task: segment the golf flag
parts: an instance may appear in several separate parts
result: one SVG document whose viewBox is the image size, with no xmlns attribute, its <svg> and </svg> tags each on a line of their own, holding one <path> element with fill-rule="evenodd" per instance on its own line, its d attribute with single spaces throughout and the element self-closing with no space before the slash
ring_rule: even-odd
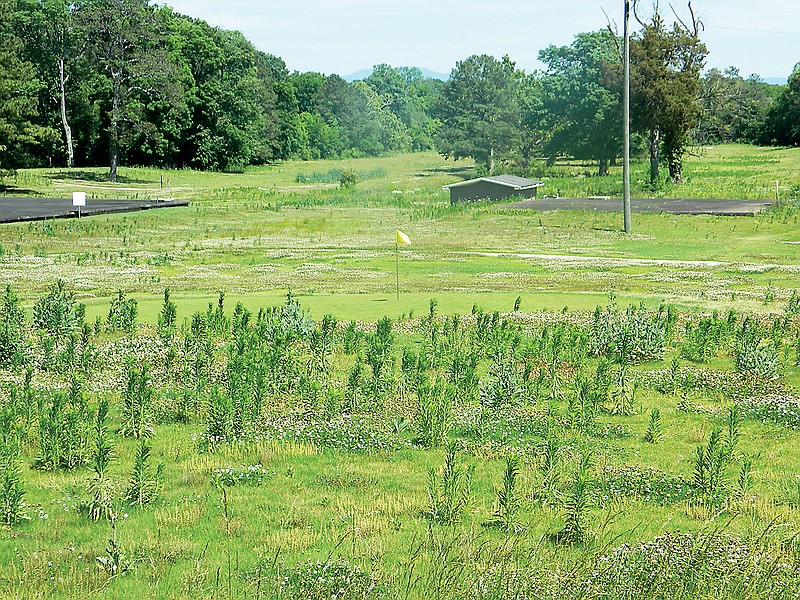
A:
<svg viewBox="0 0 800 600">
<path fill-rule="evenodd" d="M 410 238 L 406 234 L 399 230 L 396 230 L 396 243 L 399 245 L 403 244 L 411 246 Z"/>
</svg>

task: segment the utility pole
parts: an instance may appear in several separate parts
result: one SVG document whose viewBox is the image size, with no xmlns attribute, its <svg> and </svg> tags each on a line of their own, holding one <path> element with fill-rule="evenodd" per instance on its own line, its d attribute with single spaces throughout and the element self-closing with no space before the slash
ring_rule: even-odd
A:
<svg viewBox="0 0 800 600">
<path fill-rule="evenodd" d="M 631 217 L 630 176 L 630 8 L 631 0 L 624 0 L 624 27 L 623 82 L 623 196 L 624 230 L 626 234 L 632 232 Z"/>
</svg>

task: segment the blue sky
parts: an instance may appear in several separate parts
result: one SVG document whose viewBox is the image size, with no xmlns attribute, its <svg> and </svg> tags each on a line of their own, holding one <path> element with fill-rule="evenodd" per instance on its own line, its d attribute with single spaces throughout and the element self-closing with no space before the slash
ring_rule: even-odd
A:
<svg viewBox="0 0 800 600">
<path fill-rule="evenodd" d="M 166 0 L 178 12 L 203 19 L 214 25 L 242 31 L 259 49 L 282 57 L 290 70 L 346 74 L 384 62 L 396 66 L 415 65 L 448 74 L 456 62 L 472 54 L 510 55 L 520 68 L 530 71 L 541 66 L 537 60 L 539 50 L 551 44 L 569 44 L 576 33 L 604 28 L 608 22 L 604 11 L 621 26 L 623 0 L 225 0 Z M 745 77 L 755 72 L 765 77 L 787 77 L 800 58 L 800 2 L 796 0 L 694 0 L 693 7 L 706 26 L 702 38 L 710 50 L 707 67 L 737 66 Z M 681 16 L 687 16 L 686 0 L 675 0 L 672 4 Z M 653 0 L 640 0 L 641 14 L 652 13 Z M 661 0 L 662 13 L 672 16 L 668 0 Z"/>
</svg>

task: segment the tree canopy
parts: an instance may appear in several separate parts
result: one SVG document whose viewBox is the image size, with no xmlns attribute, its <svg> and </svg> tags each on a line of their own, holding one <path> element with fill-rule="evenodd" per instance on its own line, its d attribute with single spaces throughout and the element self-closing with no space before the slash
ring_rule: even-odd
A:
<svg viewBox="0 0 800 600">
<path fill-rule="evenodd" d="M 642 28 L 632 39 L 631 50 L 631 102 L 632 126 L 647 138 L 650 151 L 651 166 L 650 181 L 655 185 L 659 179 L 659 148 L 663 149 L 671 180 L 675 183 L 681 183 L 683 171 L 683 157 L 691 138 L 691 132 L 698 124 L 701 116 L 700 93 L 700 76 L 707 53 L 706 47 L 699 39 L 699 23 L 693 18 L 690 26 L 676 22 L 670 26 L 656 9 L 649 22 L 641 22 Z"/>
<path fill-rule="evenodd" d="M 611 66 L 620 64 L 619 43 L 608 30 L 598 32 L 578 34 L 571 45 L 559 47 L 551 46 L 541 51 L 538 58 L 547 66 L 543 96 L 544 108 L 548 118 L 550 137 L 544 151 L 551 156 L 560 153 L 566 153 L 580 159 L 588 159 L 598 161 L 598 175 L 607 175 L 609 162 L 622 154 L 622 97 L 620 81 L 614 77 Z"/>
<path fill-rule="evenodd" d="M 522 175 L 534 174 L 560 155 L 597 163 L 597 175 L 604 176 L 621 152 L 621 66 L 619 40 L 610 30 L 578 33 L 570 45 L 546 47 L 538 55 L 545 69 L 525 74 L 508 58 L 476 54 L 456 63 L 447 82 L 424 77 L 418 68 L 378 64 L 363 81 L 349 82 L 334 74 L 290 71 L 282 59 L 256 48 L 241 32 L 225 30 L 145 0 L 0 0 L 0 169 L 31 166 L 107 164 L 113 181 L 118 164 L 149 165 L 231 171 L 280 160 L 352 157 L 434 149 L 449 158 L 473 158 L 482 174 L 502 169 Z M 796 144 L 800 141 L 800 67 L 796 68 L 787 86 L 770 86 L 755 76 L 743 78 L 736 69 L 702 71 L 707 51 L 690 5 L 691 19 L 670 23 L 657 11 L 634 32 L 632 50 L 632 120 L 635 149 L 648 148 L 652 183 L 660 186 L 659 165 L 665 161 L 671 182 L 681 182 L 684 153 L 691 144 L 725 142 Z"/>
<path fill-rule="evenodd" d="M 443 89 L 439 112 L 442 124 L 436 139 L 437 149 L 445 156 L 457 159 L 468 157 L 485 166 L 489 173 L 493 173 L 497 159 L 505 159 L 519 141 L 520 110 L 518 98 L 519 76 L 512 61 L 506 56 L 499 60 L 487 55 L 475 55 L 457 63 Z"/>
</svg>

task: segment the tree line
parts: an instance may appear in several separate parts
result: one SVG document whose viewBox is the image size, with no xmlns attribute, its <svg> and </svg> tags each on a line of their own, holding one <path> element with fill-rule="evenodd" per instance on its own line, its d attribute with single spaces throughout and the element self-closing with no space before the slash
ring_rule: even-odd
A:
<svg viewBox="0 0 800 600">
<path fill-rule="evenodd" d="M 451 158 L 473 157 L 481 174 L 504 170 L 531 175 L 561 155 L 595 161 L 602 176 L 621 154 L 621 40 L 611 29 L 577 34 L 570 46 L 551 46 L 538 53 L 545 69 L 525 74 L 508 57 L 472 56 L 456 64 L 446 82 L 424 77 L 419 69 L 378 65 L 367 78 L 350 84 L 337 75 L 290 72 L 281 58 L 258 50 L 239 32 L 224 30 L 145 0 L 0 0 L 0 168 L 107 164 L 112 182 L 120 164 L 232 171 L 282 160 L 367 156 L 399 151 L 436 150 Z M 660 166 L 665 165 L 672 181 L 681 182 L 683 156 L 690 144 L 728 142 L 792 145 L 800 142 L 800 69 L 796 68 L 786 86 L 770 86 L 756 77 L 743 78 L 736 69 L 703 71 L 707 51 L 700 38 L 702 28 L 694 18 L 670 23 L 657 12 L 640 23 L 632 44 L 632 118 L 636 149 L 650 157 L 652 183 L 660 181 Z"/>
</svg>

